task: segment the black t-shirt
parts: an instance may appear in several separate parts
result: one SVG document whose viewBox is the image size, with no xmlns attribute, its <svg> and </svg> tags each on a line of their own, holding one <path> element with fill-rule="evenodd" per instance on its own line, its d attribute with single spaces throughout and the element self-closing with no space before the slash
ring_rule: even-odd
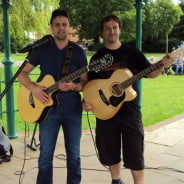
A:
<svg viewBox="0 0 184 184">
<path fill-rule="evenodd" d="M 105 69 L 98 72 L 92 72 L 94 71 L 89 72 L 89 80 L 98 79 L 106 79 L 110 78 L 112 74 L 115 70 L 120 69 L 126 68 L 130 70 L 133 75 L 137 74 L 138 73 L 146 68 L 151 65 L 149 61 L 146 58 L 140 51 L 135 48 L 130 47 L 122 45 L 119 49 L 115 50 L 110 50 L 106 48 L 103 48 L 100 50 L 92 57 L 90 62 L 94 62 L 92 61 L 99 58 L 107 54 L 111 54 L 113 57 L 113 63 L 110 67 Z M 138 81 L 132 84 L 133 89 L 137 92 L 137 96 L 134 100 L 127 102 L 124 103 L 122 107 L 118 113 L 121 116 L 127 115 L 129 116 L 140 117 L 140 106 L 138 102 L 138 100 L 140 93 L 138 86 Z M 126 79 L 122 79 L 122 83 L 124 80 Z"/>
</svg>

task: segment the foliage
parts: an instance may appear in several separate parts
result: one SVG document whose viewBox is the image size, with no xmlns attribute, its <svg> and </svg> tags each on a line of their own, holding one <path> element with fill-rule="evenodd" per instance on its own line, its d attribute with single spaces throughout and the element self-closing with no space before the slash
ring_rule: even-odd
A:
<svg viewBox="0 0 184 184">
<path fill-rule="evenodd" d="M 136 27 L 136 11 L 134 6 L 135 0 L 127 1 L 129 0 L 111 0 L 107 1 L 97 0 L 79 0 L 81 1 L 67 0 L 69 1 L 60 0 L 61 7 L 68 10 L 72 16 L 72 20 L 73 24 L 77 29 L 79 34 L 80 39 L 94 40 L 94 45 L 98 45 L 95 43 L 98 42 L 100 33 L 99 30 L 99 23 L 102 17 L 111 14 L 116 14 L 123 22 L 123 32 L 121 36 L 121 41 L 131 43 L 129 44 L 135 43 Z M 143 10 L 143 39 L 147 44 L 147 42 L 152 44 L 156 39 L 161 39 L 163 44 L 165 37 L 165 33 L 169 34 L 171 31 L 174 25 L 178 22 L 181 15 L 181 8 L 173 4 L 171 0 L 166 1 L 164 0 L 156 0 L 158 1 L 150 0 L 145 0 L 145 6 Z M 152 50 L 158 46 L 150 48 Z M 163 47 L 164 49 L 165 45 L 164 43 Z"/>
<path fill-rule="evenodd" d="M 129 42 L 133 40 L 135 40 L 136 30 L 136 13 L 135 9 L 133 9 L 129 11 L 125 11 L 123 14 L 119 12 L 114 12 L 115 16 L 116 15 L 122 20 L 123 24 L 123 32 L 121 37 L 121 41 L 125 42 Z"/>
<path fill-rule="evenodd" d="M 161 33 L 170 33 L 174 25 L 179 22 L 180 18 L 180 17 L 182 14 L 181 8 L 178 6 L 173 6 L 173 2 L 172 4 L 171 0 L 163 1 L 165 0 L 157 0 L 155 4 L 155 6 L 152 10 L 153 20 L 153 25 L 155 29 Z"/>
<path fill-rule="evenodd" d="M 158 1 L 150 0 L 145 1 L 147 2 L 145 8 L 145 20 L 143 24 L 143 40 L 145 44 L 144 46 L 144 50 L 148 45 L 148 50 L 143 51 L 150 51 L 150 49 L 154 50 L 156 52 L 158 51 L 157 48 L 161 48 L 162 50 L 160 51 L 164 51 L 164 47 L 167 53 L 172 48 L 174 43 L 169 40 L 168 36 L 171 32 L 173 28 L 180 20 L 181 14 L 182 16 L 182 12 L 181 8 L 177 5 L 174 5 L 172 1 L 173 0 L 164 1 L 166 0 L 156 0 Z M 173 40 L 178 41 L 178 39 L 172 39 Z M 160 45 L 160 43 L 164 43 L 163 44 Z M 164 40 L 165 41 L 165 45 L 164 42 Z M 153 45 L 153 47 L 150 46 Z"/>
<path fill-rule="evenodd" d="M 48 25 L 52 10 L 57 7 L 59 7 L 59 0 L 42 0 L 38 1 L 32 0 L 11 0 L 12 5 L 9 10 L 10 23 L 11 43 L 12 52 L 15 52 L 21 48 L 29 43 L 29 42 L 34 40 L 34 37 L 38 38 L 41 37 L 49 32 Z"/>
<path fill-rule="evenodd" d="M 151 0 L 149 0 L 145 8 L 145 21 L 143 26 L 144 28 L 144 39 L 154 40 L 160 38 L 165 38 L 165 33 L 169 33 L 171 32 L 174 25 L 179 22 L 180 18 L 180 17 L 182 14 L 181 8 L 178 6 L 173 4 L 171 0 L 166 0 L 168 1 L 162 0 L 158 0 L 155 2 Z"/>
<path fill-rule="evenodd" d="M 143 42 L 142 51 L 145 52 L 162 52 L 164 53 L 165 51 L 166 43 L 165 39 L 157 39 L 153 41 L 148 40 L 144 40 Z M 177 38 L 170 38 L 169 41 L 169 50 L 167 51 L 171 52 L 174 48 L 175 49 L 178 44 L 181 41 Z"/>
<path fill-rule="evenodd" d="M 36 40 L 49 32 L 48 24 L 52 10 L 59 6 L 63 9 L 66 9 L 69 13 L 71 17 L 71 25 L 75 27 L 78 31 L 80 40 L 84 39 L 97 42 L 99 41 L 99 21 L 105 16 L 111 14 L 116 14 L 123 22 L 123 32 L 121 36 L 121 41 L 131 43 L 135 43 L 136 29 L 136 11 L 134 5 L 136 0 L 77 0 L 79 1 L 71 0 L 22 0 L 11 0 L 12 5 L 9 10 L 10 14 L 10 19 L 11 27 L 10 25 L 11 37 L 11 48 L 13 52 L 15 52 L 34 40 L 30 37 L 31 35 L 36 36 Z M 184 23 L 184 16 L 181 17 L 181 22 L 174 27 L 173 26 L 178 22 L 181 15 L 181 8 L 184 9 L 184 0 L 180 0 L 180 7 L 173 4 L 171 0 L 144 0 L 145 4 L 143 11 L 143 39 L 144 43 L 152 44 L 156 39 L 163 40 L 165 39 L 165 33 L 170 33 L 173 28 L 172 34 L 172 40 L 177 40 L 173 38 L 183 39 Z M 3 32 L 2 21 L 0 21 L 0 51 L 3 51 Z M 2 20 L 2 8 L 0 11 L 0 17 Z M 153 47 L 152 50 L 153 50 L 159 47 Z"/>
<path fill-rule="evenodd" d="M 103 47 L 103 43 L 97 42 L 91 42 L 90 44 L 89 42 L 88 49 L 90 51 L 96 51 Z"/>
<path fill-rule="evenodd" d="M 81 0 L 76 3 L 75 4 L 73 0 L 68 0 L 67 2 L 63 0 L 61 0 L 62 8 L 64 8 L 69 9 L 70 13 L 72 16 L 72 20 L 73 24 L 78 30 L 79 36 L 81 40 L 83 39 L 87 39 L 89 40 L 94 39 L 95 42 L 98 42 L 100 33 L 99 30 L 99 23 L 100 21 L 103 17 L 114 13 L 115 15 L 118 11 L 118 16 L 126 12 L 127 15 L 129 11 L 130 11 L 129 15 L 131 15 L 131 10 L 134 9 L 133 3 L 136 1 L 132 0 L 121 0 L 123 1 L 115 0 L 91 0 L 85 1 L 87 0 Z M 68 7 L 72 6 L 76 10 L 72 10 Z M 128 15 L 124 16 L 128 17 Z"/>
<path fill-rule="evenodd" d="M 170 36 L 170 37 L 175 38 L 176 38 L 180 41 L 177 43 L 182 43 L 180 42 L 184 41 L 183 34 L 184 36 L 184 16 L 183 14 L 180 18 L 180 22 L 174 26 L 174 27 Z M 179 0 L 180 4 L 179 5 L 181 8 L 183 13 L 184 11 L 184 0 Z"/>
</svg>

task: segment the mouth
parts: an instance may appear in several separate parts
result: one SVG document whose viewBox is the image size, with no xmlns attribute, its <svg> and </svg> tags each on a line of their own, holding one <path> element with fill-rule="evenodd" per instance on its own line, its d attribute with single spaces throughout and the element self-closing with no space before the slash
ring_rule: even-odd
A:
<svg viewBox="0 0 184 184">
<path fill-rule="evenodd" d="M 109 38 L 113 39 L 116 38 L 116 35 L 109 35 Z"/>
<path fill-rule="evenodd" d="M 58 34 L 63 34 L 61 35 L 65 34 L 65 31 L 59 31 Z"/>
</svg>

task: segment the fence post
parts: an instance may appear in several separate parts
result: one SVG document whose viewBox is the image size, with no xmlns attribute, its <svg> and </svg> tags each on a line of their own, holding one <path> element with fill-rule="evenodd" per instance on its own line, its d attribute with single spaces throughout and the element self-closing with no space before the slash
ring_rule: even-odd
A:
<svg viewBox="0 0 184 184">
<path fill-rule="evenodd" d="M 2 113 L 3 115 L 2 108 L 2 101 L 0 99 L 0 118 L 1 120 L 3 118 Z M 1 82 L 2 84 L 1 77 L 1 73 L 0 76 L 0 95 L 1 93 Z"/>
<path fill-rule="evenodd" d="M 136 46 L 141 52 L 142 50 L 142 10 L 145 4 L 143 1 L 144 0 L 135 0 L 135 4 L 134 5 L 136 9 Z M 141 107 L 142 103 L 142 80 L 139 80 L 138 83 L 139 96 L 138 97 L 138 102 Z"/>
<path fill-rule="evenodd" d="M 10 0 L 2 0 L 2 3 L 0 4 L 3 10 L 3 25 L 4 41 L 5 59 L 3 60 L 5 76 L 5 84 L 6 86 L 11 79 L 13 75 L 13 69 L 12 64 L 13 66 L 13 61 L 10 56 L 11 51 L 10 48 L 10 40 L 9 21 L 9 13 L 8 9 L 10 8 L 11 4 L 9 1 Z M 18 136 L 18 134 L 16 132 L 15 120 L 14 103 L 14 94 L 13 87 L 12 85 L 9 89 L 9 90 L 6 95 L 6 102 L 7 120 L 7 133 L 9 138 L 17 138 Z"/>
</svg>

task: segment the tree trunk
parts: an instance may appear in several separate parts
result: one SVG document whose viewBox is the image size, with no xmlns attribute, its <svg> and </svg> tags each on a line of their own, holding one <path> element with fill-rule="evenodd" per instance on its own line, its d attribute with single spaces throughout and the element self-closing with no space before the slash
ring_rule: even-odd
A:
<svg viewBox="0 0 184 184">
<path fill-rule="evenodd" d="M 168 33 L 166 31 L 166 55 L 168 52 Z"/>
<path fill-rule="evenodd" d="M 94 37 L 94 43 L 99 43 L 99 35 L 98 35 Z"/>
</svg>

